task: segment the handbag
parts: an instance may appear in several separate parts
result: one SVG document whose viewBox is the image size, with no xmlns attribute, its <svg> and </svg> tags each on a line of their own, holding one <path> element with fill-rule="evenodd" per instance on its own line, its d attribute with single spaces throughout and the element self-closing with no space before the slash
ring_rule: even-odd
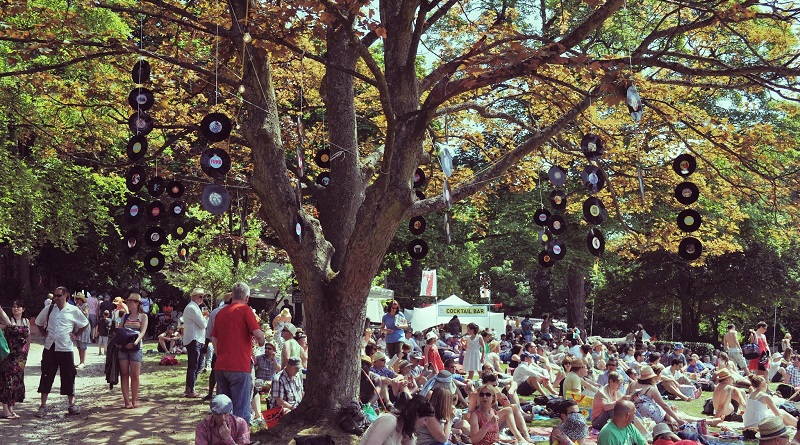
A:
<svg viewBox="0 0 800 445">
<path fill-rule="evenodd" d="M 278 424 L 279 421 L 283 415 L 283 410 L 281 406 L 277 406 L 264 411 L 261 413 L 264 420 L 268 429 L 273 427 Z"/>
<path fill-rule="evenodd" d="M 3 360 L 10 355 L 10 349 L 2 329 L 0 329 L 0 361 L 4 361 Z"/>
<path fill-rule="evenodd" d="M 752 360 L 760 357 L 761 353 L 757 344 L 743 344 L 742 347 L 742 353 L 745 359 Z"/>
<path fill-rule="evenodd" d="M 130 328 L 121 327 L 116 330 L 116 332 L 113 340 L 113 344 L 117 345 L 121 349 L 131 352 L 140 350 L 140 344 L 134 344 L 134 347 L 132 349 L 128 349 L 126 345 L 134 342 L 139 335 L 139 332 L 135 330 Z"/>
</svg>

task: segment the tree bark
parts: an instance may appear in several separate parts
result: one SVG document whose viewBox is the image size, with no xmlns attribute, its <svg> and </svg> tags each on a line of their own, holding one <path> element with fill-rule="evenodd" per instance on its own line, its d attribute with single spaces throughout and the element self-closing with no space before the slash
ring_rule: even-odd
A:
<svg viewBox="0 0 800 445">
<path fill-rule="evenodd" d="M 567 272 L 567 277 L 566 275 L 568 293 L 567 316 L 567 322 L 569 327 L 578 327 L 585 337 L 585 320 L 586 298 L 585 280 L 584 273 L 580 270 L 570 267 Z"/>
<path fill-rule="evenodd" d="M 679 273 L 679 283 L 678 290 L 681 307 L 680 340 L 687 340 L 693 338 L 692 325 L 696 322 L 693 309 L 694 279 L 691 269 L 688 265 L 681 265 Z"/>
</svg>

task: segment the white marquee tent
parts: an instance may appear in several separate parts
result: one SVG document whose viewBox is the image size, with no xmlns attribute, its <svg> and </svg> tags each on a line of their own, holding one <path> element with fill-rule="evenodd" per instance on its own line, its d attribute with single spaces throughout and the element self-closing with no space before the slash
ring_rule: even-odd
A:
<svg viewBox="0 0 800 445">
<path fill-rule="evenodd" d="M 473 305 L 467 302 L 455 295 L 452 295 L 446 299 L 428 307 L 404 310 L 404 314 L 407 319 L 415 331 L 421 331 L 440 324 L 447 324 L 451 319 L 453 315 L 440 315 L 440 307 L 449 306 L 464 308 L 485 306 L 487 305 Z M 483 315 L 478 315 L 460 314 L 458 317 L 463 326 L 474 321 L 482 329 L 487 327 L 495 329 L 498 335 L 505 332 L 505 321 L 503 313 L 490 313 Z"/>
</svg>

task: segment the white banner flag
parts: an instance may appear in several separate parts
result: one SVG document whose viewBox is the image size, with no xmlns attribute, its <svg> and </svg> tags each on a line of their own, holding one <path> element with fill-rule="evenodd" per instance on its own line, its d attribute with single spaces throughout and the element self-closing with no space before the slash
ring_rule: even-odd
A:
<svg viewBox="0 0 800 445">
<path fill-rule="evenodd" d="M 437 277 L 436 270 L 434 269 L 432 270 L 423 270 L 422 275 L 420 291 L 420 296 L 430 296 L 437 297 Z"/>
<path fill-rule="evenodd" d="M 491 290 L 487 287 L 481 286 L 480 289 L 480 298 L 490 300 L 491 298 Z"/>
</svg>

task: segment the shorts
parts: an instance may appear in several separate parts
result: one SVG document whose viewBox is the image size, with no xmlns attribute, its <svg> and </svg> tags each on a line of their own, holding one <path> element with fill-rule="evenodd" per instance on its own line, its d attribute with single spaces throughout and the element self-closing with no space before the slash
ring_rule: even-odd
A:
<svg viewBox="0 0 800 445">
<path fill-rule="evenodd" d="M 118 361 L 129 361 L 142 363 L 143 359 L 143 352 L 141 348 L 137 349 L 139 350 L 133 351 L 126 351 L 119 348 L 118 355 Z"/>
<path fill-rule="evenodd" d="M 109 337 L 107 336 L 99 336 L 98 339 L 98 347 L 107 347 L 108 345 L 108 341 Z"/>
<path fill-rule="evenodd" d="M 84 351 L 88 349 L 88 343 L 79 341 L 75 340 L 77 341 L 74 341 L 75 345 L 79 351 Z"/>
<path fill-rule="evenodd" d="M 522 381 L 522 382 L 518 384 L 517 393 L 518 395 L 523 396 L 530 396 L 534 394 L 536 390 L 526 381 Z"/>
<path fill-rule="evenodd" d="M 727 353 L 730 361 L 732 361 L 738 366 L 740 370 L 744 370 L 748 367 L 742 354 L 741 348 L 728 348 Z"/>
</svg>

